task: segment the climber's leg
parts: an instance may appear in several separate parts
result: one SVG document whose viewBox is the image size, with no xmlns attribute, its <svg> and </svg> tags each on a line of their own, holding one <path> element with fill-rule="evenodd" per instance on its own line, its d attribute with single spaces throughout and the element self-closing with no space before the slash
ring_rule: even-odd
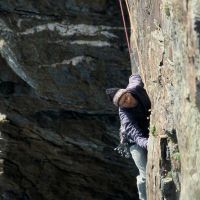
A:
<svg viewBox="0 0 200 200">
<path fill-rule="evenodd" d="M 139 171 L 139 175 L 137 177 L 137 186 L 140 200 L 146 200 L 146 173 L 147 155 L 147 150 L 146 150 L 142 148 L 136 144 L 130 147 L 130 151 L 132 155 L 132 157 L 136 165 L 137 166 Z"/>
</svg>

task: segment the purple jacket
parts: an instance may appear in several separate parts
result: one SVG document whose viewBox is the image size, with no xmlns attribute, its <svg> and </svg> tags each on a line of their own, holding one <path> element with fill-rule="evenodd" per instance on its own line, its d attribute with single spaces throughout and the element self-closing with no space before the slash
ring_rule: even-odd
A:
<svg viewBox="0 0 200 200">
<path fill-rule="evenodd" d="M 149 120 L 151 104 L 150 100 L 144 88 L 144 85 L 141 78 L 139 74 L 132 74 L 129 79 L 129 83 L 126 89 L 129 92 L 138 100 L 138 103 L 136 107 L 132 108 L 125 108 L 119 107 L 119 115 L 121 124 L 121 128 L 125 131 L 123 136 L 125 141 L 126 141 L 130 144 L 137 144 L 141 147 L 143 148 L 147 148 L 149 133 L 148 126 L 149 128 Z"/>
</svg>

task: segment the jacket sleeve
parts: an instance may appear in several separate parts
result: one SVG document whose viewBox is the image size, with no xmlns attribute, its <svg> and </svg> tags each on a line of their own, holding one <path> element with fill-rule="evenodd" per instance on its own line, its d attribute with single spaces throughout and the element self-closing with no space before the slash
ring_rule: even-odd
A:
<svg viewBox="0 0 200 200">
<path fill-rule="evenodd" d="M 126 138 L 129 142 L 133 142 L 139 145 L 140 147 L 148 149 L 147 148 L 148 138 L 144 137 L 142 131 L 139 127 L 136 121 L 137 120 L 135 120 L 131 118 L 130 120 L 130 116 L 120 108 L 119 109 L 119 115 L 121 123 L 121 124 L 124 128 L 126 133 Z"/>
<path fill-rule="evenodd" d="M 128 84 L 126 89 L 130 90 L 128 91 L 133 91 L 139 89 L 139 88 L 143 88 L 144 86 L 144 84 L 142 80 L 140 75 L 138 74 L 132 74 L 129 78 L 129 84 Z"/>
</svg>

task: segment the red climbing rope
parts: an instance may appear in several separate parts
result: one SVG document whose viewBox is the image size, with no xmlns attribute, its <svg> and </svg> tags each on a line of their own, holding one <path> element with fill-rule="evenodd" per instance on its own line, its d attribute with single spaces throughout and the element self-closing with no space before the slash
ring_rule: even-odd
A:
<svg viewBox="0 0 200 200">
<path fill-rule="evenodd" d="M 137 44 L 136 33 L 135 35 L 136 31 L 134 28 L 134 26 L 133 21 L 131 17 L 130 8 L 128 3 L 127 0 L 125 0 L 126 6 L 127 6 L 127 10 L 129 15 L 130 23 L 133 36 L 136 49 L 138 57 L 138 62 L 139 66 L 137 66 L 138 68 L 138 72 L 141 71 L 142 75 L 144 79 L 144 83 L 146 86 L 146 79 L 144 71 L 144 68 L 142 64 L 142 59 L 141 59 L 142 57 Z M 129 50 L 130 58 L 131 60 L 131 54 L 132 50 L 130 44 L 128 36 L 126 23 L 125 21 L 124 12 L 121 0 L 119 0 L 120 7 L 121 9 L 121 13 L 123 21 L 125 32 L 128 48 Z M 139 70 L 140 68 L 141 70 Z"/>
<path fill-rule="evenodd" d="M 121 0 L 119 0 L 120 7 L 121 11 L 122 18 L 124 26 L 125 34 L 127 42 L 129 52 L 130 56 L 131 59 L 131 49 L 128 35 L 127 30 L 127 28 L 125 18 L 122 4 Z"/>
</svg>

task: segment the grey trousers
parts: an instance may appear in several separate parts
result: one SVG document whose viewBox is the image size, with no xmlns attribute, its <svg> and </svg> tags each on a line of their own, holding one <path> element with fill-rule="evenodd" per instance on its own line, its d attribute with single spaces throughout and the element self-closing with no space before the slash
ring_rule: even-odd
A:
<svg viewBox="0 0 200 200">
<path fill-rule="evenodd" d="M 147 155 L 147 150 L 146 150 L 142 148 L 136 144 L 135 144 L 130 147 L 130 152 L 135 163 L 139 171 L 139 175 L 137 177 L 137 186 L 139 195 L 139 199 L 142 200 L 146 200 L 146 173 Z"/>
</svg>

